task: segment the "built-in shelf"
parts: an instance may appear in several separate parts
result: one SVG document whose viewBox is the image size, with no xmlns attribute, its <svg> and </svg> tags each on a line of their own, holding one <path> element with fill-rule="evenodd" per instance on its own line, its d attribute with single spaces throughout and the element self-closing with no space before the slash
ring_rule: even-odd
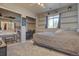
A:
<svg viewBox="0 0 79 59">
<path fill-rule="evenodd" d="M 35 21 L 28 20 L 27 23 L 31 24 L 35 24 Z"/>
<path fill-rule="evenodd" d="M 77 12 L 77 10 L 73 9 L 75 10 L 68 11 L 68 10 L 60 12 L 61 14 L 69 12 Z"/>
<path fill-rule="evenodd" d="M 0 20 L 6 20 L 11 21 L 15 21 L 15 19 L 5 17 L 1 17 L 0 15 Z"/>
<path fill-rule="evenodd" d="M 62 18 L 66 18 L 77 17 L 79 15 L 72 15 L 72 16 L 60 17 Z"/>
<path fill-rule="evenodd" d="M 35 22 L 27 22 L 30 24 L 35 24 Z"/>
<path fill-rule="evenodd" d="M 68 24 L 77 23 L 79 22 L 63 22 L 60 24 Z"/>
</svg>

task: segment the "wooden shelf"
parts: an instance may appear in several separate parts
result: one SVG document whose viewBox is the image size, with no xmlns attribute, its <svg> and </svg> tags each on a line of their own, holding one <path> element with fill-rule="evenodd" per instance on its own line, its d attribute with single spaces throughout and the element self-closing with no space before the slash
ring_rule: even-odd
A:
<svg viewBox="0 0 79 59">
<path fill-rule="evenodd" d="M 0 15 L 0 20 L 6 20 L 11 21 L 15 21 L 15 19 L 5 17 L 1 17 Z"/>
<path fill-rule="evenodd" d="M 27 22 L 30 24 L 36 24 L 33 22 Z"/>
<path fill-rule="evenodd" d="M 79 22 L 63 22 L 60 24 L 68 24 L 77 23 Z"/>
<path fill-rule="evenodd" d="M 28 23 L 32 24 L 36 24 L 35 23 L 34 21 L 28 21 Z"/>
<path fill-rule="evenodd" d="M 66 18 L 77 17 L 79 15 L 72 15 L 72 16 L 60 17 L 62 18 Z"/>
</svg>

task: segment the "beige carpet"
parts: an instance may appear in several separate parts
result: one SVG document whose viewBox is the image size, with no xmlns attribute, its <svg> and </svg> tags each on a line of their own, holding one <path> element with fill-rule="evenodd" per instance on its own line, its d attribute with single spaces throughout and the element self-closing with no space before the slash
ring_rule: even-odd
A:
<svg viewBox="0 0 79 59">
<path fill-rule="evenodd" d="M 66 54 L 52 50 L 47 49 L 42 47 L 36 46 L 38 45 L 33 45 L 33 43 L 30 39 L 30 41 L 26 41 L 25 43 L 16 43 L 8 45 L 7 51 L 8 49 L 7 54 L 9 56 L 68 56 Z"/>
</svg>

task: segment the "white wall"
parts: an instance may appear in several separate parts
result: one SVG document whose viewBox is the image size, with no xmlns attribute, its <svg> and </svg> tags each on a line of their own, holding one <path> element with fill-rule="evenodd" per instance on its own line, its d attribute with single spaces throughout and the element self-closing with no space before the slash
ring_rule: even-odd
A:
<svg viewBox="0 0 79 59">
<path fill-rule="evenodd" d="M 78 16 L 79 18 L 79 11 L 78 13 L 79 10 L 78 11 L 77 8 L 77 4 L 73 4 L 72 6 L 71 4 L 72 8 L 69 12 L 68 10 L 68 6 L 66 7 L 60 8 L 55 10 L 59 11 L 57 12 L 60 13 L 61 13 L 61 19 L 60 17 L 61 21 L 60 19 L 61 22 L 60 27 L 61 25 L 61 29 L 68 30 L 70 31 L 71 29 L 73 31 L 77 29 L 77 27 L 78 29 L 77 24 L 79 25 L 79 23 L 77 23 L 77 19 L 79 22 Z M 42 32 L 47 30 L 45 27 L 46 23 L 45 25 L 46 21 L 46 19 L 45 19 L 47 12 L 45 13 L 41 13 L 45 15 L 43 17 L 39 17 L 37 18 L 36 29 L 37 32 Z M 50 15 L 58 14 L 56 13 L 56 12 L 52 10 L 53 11 L 49 11 Z M 79 5 L 78 4 L 78 9 L 79 9 Z M 42 14 L 38 15 L 39 16 Z M 44 24 L 44 22 L 45 22 L 45 23 Z"/>
<path fill-rule="evenodd" d="M 0 8 L 3 8 L 17 13 L 22 14 L 22 17 L 30 16 L 31 17 L 36 18 L 36 15 L 32 12 L 23 8 L 19 7 L 21 6 L 16 6 L 15 4 L 5 3 L 0 3 Z"/>
<path fill-rule="evenodd" d="M 78 8 L 78 30 L 79 28 L 79 2 L 77 6 Z"/>
</svg>

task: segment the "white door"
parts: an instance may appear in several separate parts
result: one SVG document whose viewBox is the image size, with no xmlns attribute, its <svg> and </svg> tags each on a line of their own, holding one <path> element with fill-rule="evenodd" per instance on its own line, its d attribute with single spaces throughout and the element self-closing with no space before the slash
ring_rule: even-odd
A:
<svg viewBox="0 0 79 59">
<path fill-rule="evenodd" d="M 22 26 L 21 30 L 22 28 L 21 33 L 21 40 L 22 38 L 21 42 L 25 42 L 26 40 L 26 26 Z"/>
<path fill-rule="evenodd" d="M 25 42 L 26 40 L 26 19 L 24 17 L 22 20 L 21 32 L 21 42 Z"/>
</svg>

